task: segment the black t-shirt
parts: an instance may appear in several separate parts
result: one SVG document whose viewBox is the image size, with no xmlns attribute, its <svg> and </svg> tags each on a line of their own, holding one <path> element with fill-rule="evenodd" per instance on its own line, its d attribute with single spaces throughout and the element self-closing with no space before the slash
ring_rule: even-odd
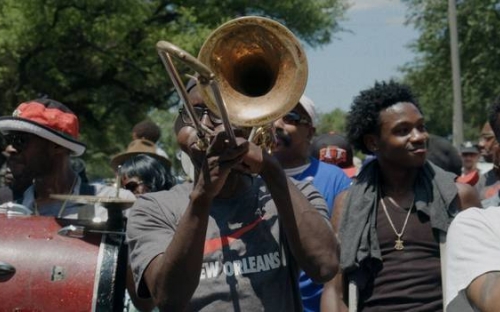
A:
<svg viewBox="0 0 500 312">
<path fill-rule="evenodd" d="M 413 208 L 403 235 L 404 250 L 395 250 L 394 248 L 397 237 L 379 203 L 377 213 L 377 232 L 383 261 L 382 268 L 368 284 L 361 294 L 360 311 L 366 312 L 379 311 L 443 311 L 440 254 L 438 238 L 431 226 L 429 217 L 424 213 L 418 212 Z M 398 232 L 402 229 L 408 211 L 388 205 L 387 210 Z"/>
</svg>

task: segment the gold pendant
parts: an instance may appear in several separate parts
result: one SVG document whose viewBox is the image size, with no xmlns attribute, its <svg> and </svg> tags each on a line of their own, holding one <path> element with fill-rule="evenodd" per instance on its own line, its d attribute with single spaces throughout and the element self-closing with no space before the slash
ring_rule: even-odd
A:
<svg viewBox="0 0 500 312">
<path fill-rule="evenodd" d="M 395 242 L 395 247 L 394 245 L 395 250 L 402 250 L 404 249 L 403 240 L 402 241 L 400 237 L 398 237 L 398 238 Z"/>
</svg>

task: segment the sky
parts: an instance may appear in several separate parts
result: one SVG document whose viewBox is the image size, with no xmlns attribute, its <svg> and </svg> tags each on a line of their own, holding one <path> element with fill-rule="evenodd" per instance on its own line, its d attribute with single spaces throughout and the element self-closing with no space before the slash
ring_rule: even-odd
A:
<svg viewBox="0 0 500 312">
<path fill-rule="evenodd" d="M 313 49 L 307 46 L 305 47 L 308 59 L 309 75 L 305 93 L 315 102 L 317 110 L 322 113 L 327 113 L 337 108 L 348 111 L 354 97 L 362 90 L 372 87 L 376 81 L 387 80 L 393 78 L 401 78 L 402 74 L 397 69 L 416 57 L 407 46 L 419 36 L 412 26 L 404 26 L 406 7 L 400 0 L 350 0 L 351 6 L 346 13 L 346 20 L 341 23 L 342 27 L 349 31 L 337 33 L 330 44 L 321 48 Z"/>
</svg>

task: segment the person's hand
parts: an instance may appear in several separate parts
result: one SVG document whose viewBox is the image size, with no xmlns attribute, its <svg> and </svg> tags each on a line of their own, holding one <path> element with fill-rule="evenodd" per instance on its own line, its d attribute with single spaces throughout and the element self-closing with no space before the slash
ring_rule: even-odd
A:
<svg viewBox="0 0 500 312">
<path fill-rule="evenodd" d="M 195 187 L 195 190 L 202 194 L 208 195 L 213 198 L 218 194 L 224 185 L 229 174 L 232 169 L 240 165 L 247 154 L 249 150 L 250 143 L 242 138 L 237 138 L 237 142 L 236 146 L 231 146 L 225 132 L 219 132 L 214 138 L 206 151 L 206 155 L 205 160 L 201 167 L 200 174 Z"/>
<path fill-rule="evenodd" d="M 261 170 L 262 170 L 265 159 L 266 152 L 259 146 L 253 143 L 249 143 L 249 147 L 247 152 L 244 156 L 242 162 L 236 165 L 234 169 L 247 174 L 260 174 Z M 240 140 L 237 138 L 237 142 Z"/>
</svg>

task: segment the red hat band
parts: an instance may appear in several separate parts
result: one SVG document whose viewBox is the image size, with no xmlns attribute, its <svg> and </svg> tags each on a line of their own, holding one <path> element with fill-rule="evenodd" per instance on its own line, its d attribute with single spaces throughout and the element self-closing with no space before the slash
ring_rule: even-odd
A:
<svg viewBox="0 0 500 312">
<path fill-rule="evenodd" d="M 48 108 L 44 105 L 33 101 L 20 104 L 13 114 L 13 117 L 17 117 L 26 119 L 67 135 L 77 140 L 79 136 L 79 125 L 77 116 L 71 113 L 64 112 L 56 108 Z"/>
</svg>

